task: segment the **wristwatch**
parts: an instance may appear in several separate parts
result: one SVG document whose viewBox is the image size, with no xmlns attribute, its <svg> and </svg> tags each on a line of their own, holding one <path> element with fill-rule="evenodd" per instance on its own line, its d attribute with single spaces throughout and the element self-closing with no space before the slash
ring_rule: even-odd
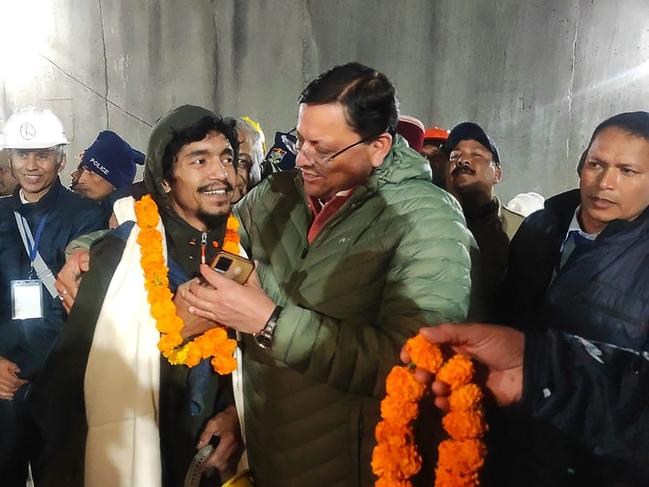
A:
<svg viewBox="0 0 649 487">
<path fill-rule="evenodd" d="M 253 335 L 256 342 L 258 346 L 265 350 L 271 350 L 273 342 L 274 331 L 281 312 L 283 307 L 277 305 L 263 328 L 258 332 Z"/>
</svg>

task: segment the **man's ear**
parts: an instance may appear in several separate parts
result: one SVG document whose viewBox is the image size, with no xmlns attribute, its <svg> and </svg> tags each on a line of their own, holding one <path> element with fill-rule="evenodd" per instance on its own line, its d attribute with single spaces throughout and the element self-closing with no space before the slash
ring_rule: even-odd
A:
<svg viewBox="0 0 649 487">
<path fill-rule="evenodd" d="M 392 147 L 393 138 L 392 135 L 387 132 L 385 132 L 376 139 L 370 143 L 371 157 L 371 162 L 373 167 L 376 168 L 380 166 Z"/>
<path fill-rule="evenodd" d="M 172 189 L 169 183 L 164 179 L 161 182 L 161 186 L 165 193 L 169 193 L 171 190 Z"/>
<path fill-rule="evenodd" d="M 502 175 L 502 170 L 500 166 L 501 165 L 495 165 L 495 184 L 497 184 L 501 181 Z"/>
</svg>

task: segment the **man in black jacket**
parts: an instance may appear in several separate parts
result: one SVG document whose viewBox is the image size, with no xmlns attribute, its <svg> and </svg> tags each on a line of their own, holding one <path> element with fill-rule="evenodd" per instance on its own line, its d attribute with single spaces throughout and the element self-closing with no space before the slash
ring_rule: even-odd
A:
<svg viewBox="0 0 649 487">
<path fill-rule="evenodd" d="M 542 333 L 521 331 L 502 326 L 481 324 L 443 324 L 439 326 L 421 329 L 420 334 L 432 342 L 453 347 L 455 351 L 467 355 L 487 367 L 486 387 L 500 406 L 515 406 L 526 415 L 542 418 L 564 433 L 581 441 L 591 449 L 625 462 L 640 470 L 649 471 L 649 405 L 646 400 L 649 395 L 649 354 L 643 351 L 625 349 L 552 330 Z M 432 386 L 436 406 L 448 412 L 450 388 L 445 384 L 435 381 Z M 416 377 L 427 384 L 432 379 L 424 370 L 417 370 Z M 599 404 L 604 407 L 583 408 L 577 412 L 574 404 Z M 411 360 L 404 351 L 401 356 L 407 364 Z M 520 485 L 535 483 L 533 479 Z"/>
<path fill-rule="evenodd" d="M 526 330 L 556 330 L 614 346 L 643 352 L 649 349 L 649 275 L 646 266 L 649 259 L 649 112 L 634 112 L 616 115 L 600 124 L 593 133 L 580 175 L 580 189 L 558 195 L 546 201 L 545 208 L 530 216 L 521 227 L 511 243 L 509 270 L 505 286 L 504 322 Z M 517 424 L 515 430 L 520 436 L 513 449 L 520 458 L 511 463 L 517 467 L 518 481 L 531 485 L 647 485 L 646 474 L 625 459 L 641 451 L 641 443 L 629 438 L 627 454 L 622 457 L 611 455 L 607 444 L 592 441 L 598 434 L 594 427 L 589 438 L 574 439 L 565 435 L 549 422 L 541 419 L 533 423 Z M 613 408 L 608 400 L 591 401 L 579 400 L 570 404 L 576 422 L 588 411 L 594 411 L 614 422 L 627 423 L 638 393 L 633 381 L 624 381 L 625 393 L 620 395 L 620 403 Z M 602 354 L 599 361 L 604 375 L 617 373 L 618 363 Z M 582 366 L 575 362 L 565 364 L 579 370 Z M 574 387 L 589 387 L 585 379 Z"/>
<path fill-rule="evenodd" d="M 68 143 L 59 120 L 51 111 L 31 107 L 15 111 L 4 126 L 5 142 L 9 152 L 11 169 L 20 185 L 11 196 L 0 199 L 0 482 L 4 486 L 25 486 L 28 460 L 32 462 L 32 469 L 36 478 L 39 468 L 34 462 L 40 441 L 33 435 L 26 401 L 33 379 L 41 372 L 46 356 L 65 322 L 65 314 L 54 288 L 54 276 L 65 263 L 64 251 L 67 244 L 80 235 L 103 228 L 107 225 L 107 220 L 94 202 L 82 198 L 63 188 L 58 176 L 65 164 L 65 147 Z"/>
</svg>

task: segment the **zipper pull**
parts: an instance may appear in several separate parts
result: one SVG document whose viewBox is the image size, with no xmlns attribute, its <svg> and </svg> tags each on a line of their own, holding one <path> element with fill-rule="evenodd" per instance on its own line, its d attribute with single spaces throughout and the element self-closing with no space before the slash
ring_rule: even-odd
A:
<svg viewBox="0 0 649 487">
<path fill-rule="evenodd" d="M 206 263 L 206 254 L 207 238 L 207 234 L 208 233 L 204 232 L 201 235 L 201 263 L 204 264 Z"/>
</svg>

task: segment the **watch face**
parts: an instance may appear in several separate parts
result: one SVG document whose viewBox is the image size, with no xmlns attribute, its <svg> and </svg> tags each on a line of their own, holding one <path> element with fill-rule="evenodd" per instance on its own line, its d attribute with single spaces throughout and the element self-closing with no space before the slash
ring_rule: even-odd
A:
<svg viewBox="0 0 649 487">
<path fill-rule="evenodd" d="M 254 337 L 256 342 L 261 348 L 266 349 L 270 349 L 272 345 L 272 341 L 271 337 L 266 334 L 262 332 L 255 334 Z"/>
</svg>

